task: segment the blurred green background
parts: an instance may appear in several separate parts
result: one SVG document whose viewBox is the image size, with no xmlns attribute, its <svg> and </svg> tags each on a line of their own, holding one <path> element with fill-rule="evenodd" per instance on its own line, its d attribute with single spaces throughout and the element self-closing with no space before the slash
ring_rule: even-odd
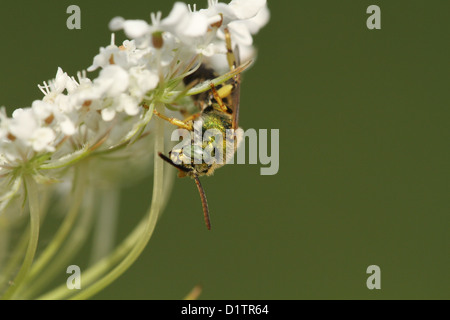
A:
<svg viewBox="0 0 450 320">
<path fill-rule="evenodd" d="M 449 98 L 450 50 L 448 18 L 450 1 L 324 1 L 303 1 L 269 0 L 272 21 L 254 38 L 259 53 L 256 65 L 244 75 L 241 94 L 241 127 L 280 130 L 280 170 L 276 176 L 260 176 L 260 165 L 235 165 L 219 169 L 213 177 L 202 179 L 210 206 L 213 230 L 207 231 L 203 222 L 200 200 L 194 182 L 188 179 L 177 179 L 168 205 L 145 252 L 126 274 L 98 295 L 95 299 L 181 299 L 197 284 L 203 284 L 201 299 L 450 299 L 449 172 Z M 71 75 L 89 66 L 100 47 L 111 42 L 107 23 L 115 16 L 148 20 L 150 12 L 160 10 L 167 16 L 173 1 L 45 1 L 2 1 L 0 5 L 0 37 L 2 44 L 0 63 L 0 104 L 12 108 L 28 106 L 42 96 L 36 85 L 54 77 L 58 66 Z M 124 237 L 144 213 L 151 199 L 151 178 L 143 183 L 124 189 L 117 240 Z M 82 30 L 68 30 L 66 8 L 72 4 L 80 5 Z M 381 7 L 381 30 L 368 30 L 366 9 L 371 3 Z M 381 267 L 381 290 L 368 290 L 366 268 L 373 264 Z M 197 6 L 207 6 L 203 0 Z"/>
</svg>

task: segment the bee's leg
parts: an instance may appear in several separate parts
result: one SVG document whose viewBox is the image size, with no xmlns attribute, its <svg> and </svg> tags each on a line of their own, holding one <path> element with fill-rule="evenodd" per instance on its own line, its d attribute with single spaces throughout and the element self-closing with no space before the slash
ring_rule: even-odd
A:
<svg viewBox="0 0 450 320">
<path fill-rule="evenodd" d="M 232 89 L 230 94 L 231 104 L 233 108 L 233 113 L 232 128 L 237 130 L 239 121 L 240 93 L 240 86 L 241 76 L 242 75 L 238 74 L 233 78 Z M 230 70 L 235 70 L 240 63 L 240 55 L 238 46 L 235 47 L 234 52 L 232 46 L 231 35 L 229 29 L 225 27 L 225 39 L 227 51 L 227 59 L 229 66 Z"/>
<path fill-rule="evenodd" d="M 190 124 L 188 124 L 181 120 L 174 118 L 170 118 L 162 114 L 155 110 L 154 109 L 153 113 L 162 119 L 167 121 L 174 125 L 179 126 L 177 127 L 182 128 L 192 131 L 192 125 Z"/>
<path fill-rule="evenodd" d="M 222 89 L 225 87 L 229 86 L 227 85 L 225 86 L 220 89 L 217 91 L 214 84 L 211 84 L 211 90 L 215 99 L 217 102 L 222 111 L 226 113 L 232 113 L 232 110 L 226 106 L 222 99 L 223 98 L 227 97 L 231 92 L 231 88 L 230 91 L 227 96 L 221 96 L 221 90 Z M 226 90 L 224 90 L 223 92 L 222 90 L 222 94 L 227 94 Z"/>
<path fill-rule="evenodd" d="M 195 120 L 196 119 L 201 116 L 201 113 L 198 113 L 190 115 L 183 120 L 183 122 L 186 122 L 184 123 Z"/>
<path fill-rule="evenodd" d="M 228 28 L 225 28 L 224 33 L 225 31 L 225 37 L 227 53 L 227 59 L 230 70 L 232 70 L 236 69 L 237 65 L 236 58 L 232 48 L 231 36 L 230 32 Z"/>
</svg>

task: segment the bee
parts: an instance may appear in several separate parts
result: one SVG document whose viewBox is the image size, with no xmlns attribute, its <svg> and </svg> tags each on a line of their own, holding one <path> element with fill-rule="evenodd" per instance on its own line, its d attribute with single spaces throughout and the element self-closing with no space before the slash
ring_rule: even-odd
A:
<svg viewBox="0 0 450 320">
<path fill-rule="evenodd" d="M 199 177 L 212 175 L 215 170 L 228 162 L 232 159 L 242 138 L 242 134 L 238 130 L 240 95 L 241 72 L 250 65 L 251 61 L 245 65 L 240 66 L 239 55 L 239 50 L 237 46 L 232 51 L 230 33 L 226 28 L 225 32 L 227 51 L 227 58 L 230 69 L 230 73 L 234 74 L 231 78 L 222 84 L 216 86 L 212 80 L 218 77 L 217 73 L 203 64 L 193 73 L 183 79 L 185 85 L 200 82 L 210 81 L 209 90 L 193 96 L 194 103 L 200 110 L 199 112 L 188 116 L 183 120 L 167 117 L 154 110 L 156 115 L 181 129 L 186 129 L 190 134 L 191 146 L 195 143 L 195 135 L 199 133 L 203 134 L 209 130 L 215 130 L 221 133 L 218 139 L 214 136 L 209 137 L 202 141 L 198 148 L 192 148 L 187 153 L 189 157 L 186 161 L 186 150 L 173 149 L 166 155 L 159 153 L 161 158 L 179 170 L 179 177 L 190 177 L 194 179 L 200 195 L 205 223 L 208 230 L 212 229 L 211 225 L 208 204 L 205 192 L 200 181 Z M 205 161 L 205 155 L 216 156 L 214 150 L 222 151 L 218 156 L 221 161 Z M 196 120 L 201 124 L 201 130 L 194 128 Z M 206 151 L 213 150 L 212 154 Z M 229 136 L 230 129 L 233 134 Z"/>
</svg>

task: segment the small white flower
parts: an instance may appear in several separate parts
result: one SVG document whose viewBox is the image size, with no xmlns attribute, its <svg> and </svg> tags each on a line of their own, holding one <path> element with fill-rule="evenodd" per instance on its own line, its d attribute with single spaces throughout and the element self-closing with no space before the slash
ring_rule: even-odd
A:
<svg viewBox="0 0 450 320">
<path fill-rule="evenodd" d="M 67 81 L 71 80 L 67 74 L 68 73 L 63 72 L 62 68 L 59 67 L 55 78 L 53 81 L 50 81 L 50 87 L 53 93 L 62 93 L 66 88 Z"/>
<path fill-rule="evenodd" d="M 49 83 L 44 82 L 44 85 L 38 85 L 39 88 L 44 94 L 48 100 L 54 99 L 54 97 L 62 93 L 66 88 L 67 81 L 71 81 L 68 75 L 66 74 L 59 66 L 57 72 L 55 79 L 49 81 Z"/>
<path fill-rule="evenodd" d="M 130 76 L 130 94 L 136 97 L 141 98 L 149 91 L 155 88 L 158 84 L 159 78 L 157 74 L 149 70 L 142 67 L 133 67 L 135 68 L 130 68 L 129 72 Z"/>
<path fill-rule="evenodd" d="M 88 67 L 87 71 L 92 72 L 99 68 L 104 68 L 112 64 L 116 64 L 123 65 L 126 60 L 125 53 L 120 50 L 116 45 L 112 44 L 104 48 L 100 48 L 100 53 L 94 57 L 93 64 L 89 67 Z"/>
<path fill-rule="evenodd" d="M 41 127 L 40 119 L 31 108 L 27 108 L 23 109 L 16 109 L 13 113 L 12 118 L 9 124 L 9 132 L 14 138 L 14 143 L 32 147 L 33 150 L 37 152 L 44 151 L 54 151 L 54 147 L 52 145 L 55 139 L 55 135 L 52 129 L 43 127 Z"/>
<path fill-rule="evenodd" d="M 244 24 L 251 34 L 254 35 L 258 33 L 262 27 L 264 27 L 268 22 L 270 18 L 270 12 L 267 6 L 263 6 L 254 17 L 248 19 L 235 22 L 233 23 L 239 23 Z"/>
<path fill-rule="evenodd" d="M 62 133 L 67 136 L 70 136 L 76 133 L 76 128 L 74 122 L 67 116 L 63 114 L 59 114 L 56 118 L 57 119 L 56 121 L 58 122 Z"/>
<path fill-rule="evenodd" d="M 151 52 L 153 48 L 146 48 L 138 49 L 134 40 L 125 40 L 120 48 L 121 52 L 125 53 L 126 60 L 126 64 L 118 64 L 127 69 L 137 66 L 142 66 L 148 64 L 148 56 L 152 54 Z"/>
<path fill-rule="evenodd" d="M 98 91 L 99 95 L 103 97 L 114 97 L 119 95 L 128 89 L 129 80 L 129 76 L 126 70 L 119 66 L 114 65 L 110 65 L 101 70 L 98 78 L 94 80 L 94 86 Z"/>
<path fill-rule="evenodd" d="M 53 115 L 54 110 L 54 106 L 51 103 L 45 102 L 41 100 L 37 100 L 33 102 L 31 107 L 35 115 L 42 121 L 44 121 Z"/>
<path fill-rule="evenodd" d="M 127 115 L 134 116 L 138 114 L 140 110 L 139 105 L 139 103 L 140 102 L 126 94 L 122 94 L 116 102 L 117 103 L 117 107 L 120 111 L 124 110 Z"/>
<path fill-rule="evenodd" d="M 230 23 L 234 21 L 245 20 L 250 19 L 256 16 L 261 9 L 266 6 L 266 0 L 233 0 L 228 4 L 218 2 L 218 0 L 208 0 L 209 4 L 207 9 L 199 10 L 209 17 L 213 17 L 221 14 L 223 21 L 222 20 L 223 26 L 227 26 Z"/>
<path fill-rule="evenodd" d="M 108 26 L 109 26 L 109 29 L 113 31 L 117 31 L 123 29 L 123 27 L 125 20 L 123 17 L 118 16 L 118 17 L 113 18 L 110 22 Z"/>
<path fill-rule="evenodd" d="M 66 85 L 66 90 L 68 94 L 70 94 L 75 91 L 78 87 L 79 85 L 77 81 L 72 77 L 70 77 L 67 82 Z"/>
<path fill-rule="evenodd" d="M 200 12 L 201 12 L 208 16 L 209 18 L 213 18 L 220 17 L 220 19 L 223 19 L 222 23 L 226 25 L 231 21 L 235 20 L 236 16 L 232 9 L 233 8 L 230 8 L 228 4 L 223 3 L 219 3 L 218 0 L 208 0 L 208 8 L 206 9 L 201 9 Z M 215 22 L 219 22 L 221 20 L 219 20 Z"/>
<path fill-rule="evenodd" d="M 126 35 L 131 38 L 138 38 L 143 36 L 150 31 L 150 27 L 146 21 L 142 20 L 126 20 L 121 17 L 117 17 L 110 21 L 109 27 L 112 31 L 116 31 L 122 29 L 123 29 Z"/>
<path fill-rule="evenodd" d="M 14 111 L 12 115 L 12 119 L 10 123 L 9 129 L 11 134 L 17 139 L 24 141 L 29 141 L 33 134 L 35 130 L 39 129 L 39 123 L 38 119 L 34 113 L 31 109 L 25 109 L 19 108 Z"/>
<path fill-rule="evenodd" d="M 30 141 L 34 150 L 38 152 L 42 151 L 46 151 L 53 152 L 55 149 L 52 144 L 53 143 L 55 139 L 55 135 L 53 131 L 49 128 L 39 128 L 35 131 L 34 131 Z"/>
<path fill-rule="evenodd" d="M 206 45 L 198 45 L 197 48 L 196 52 L 206 57 L 211 57 L 216 54 L 220 52 L 221 52 L 221 48 L 215 43 L 210 43 Z"/>
<path fill-rule="evenodd" d="M 116 114 L 116 110 L 115 110 L 114 106 L 110 106 L 110 107 L 105 108 L 101 110 L 102 119 L 107 122 L 112 121 L 114 118 Z"/>
<path fill-rule="evenodd" d="M 168 17 L 162 20 L 161 25 L 165 30 L 171 32 L 175 35 L 181 39 L 189 38 L 194 37 L 200 37 L 205 35 L 208 29 L 208 17 L 204 13 L 200 12 L 191 12 L 186 4 L 181 2 L 176 2 Z"/>
<path fill-rule="evenodd" d="M 247 46 L 251 46 L 253 43 L 253 39 L 252 35 L 257 34 L 261 28 L 266 25 L 270 18 L 270 14 L 269 10 L 265 4 L 265 0 L 263 7 L 260 7 L 256 14 L 252 16 L 249 14 L 250 18 L 246 19 L 238 20 L 230 22 L 228 25 L 233 43 L 238 45 Z M 222 30 L 218 30 L 218 38 L 224 40 L 225 38 L 225 34 Z"/>
<path fill-rule="evenodd" d="M 57 103 L 53 104 L 39 100 L 35 100 L 32 104 L 31 108 L 36 116 L 40 121 L 41 123 L 45 123 L 48 125 L 52 125 L 56 126 L 54 129 L 61 132 L 65 135 L 72 136 L 75 132 L 75 126 L 73 122 L 69 117 L 67 113 L 66 115 L 59 107 Z"/>
</svg>

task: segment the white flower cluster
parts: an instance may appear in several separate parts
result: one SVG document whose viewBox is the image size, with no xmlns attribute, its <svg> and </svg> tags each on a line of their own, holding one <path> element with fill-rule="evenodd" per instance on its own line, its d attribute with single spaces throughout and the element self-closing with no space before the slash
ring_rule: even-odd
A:
<svg viewBox="0 0 450 320">
<path fill-rule="evenodd" d="M 117 46 L 114 42 L 114 34 L 110 46 L 102 48 L 87 71 L 100 70 L 98 77 L 92 80 L 88 79 L 85 72 L 80 72 L 76 78 L 69 76 L 59 67 L 55 79 L 38 86 L 44 94 L 43 100 L 34 101 L 30 107 L 15 110 L 11 117 L 6 116 L 5 108 L 0 108 L 0 178 L 14 172 L 17 177 L 17 169 L 26 167 L 28 171 L 39 171 L 40 166 L 63 159 L 87 147 L 92 147 L 101 140 L 103 148 L 109 148 L 141 132 L 152 116 L 145 116 L 153 103 L 170 104 L 171 93 L 182 84 L 182 80 L 197 64 L 208 63 L 218 71 L 227 65 L 224 27 L 229 29 L 233 44 L 239 46 L 242 62 L 253 57 L 252 36 L 269 21 L 269 12 L 265 0 L 233 0 L 228 4 L 220 3 L 216 0 L 208 0 L 208 8 L 199 10 L 182 2 L 177 2 L 168 16 L 162 20 L 160 12 L 151 15 L 151 23 L 141 20 L 126 20 L 120 17 L 115 18 L 109 23 L 112 31 L 123 30 L 130 39 Z M 30 168 L 30 163 L 36 163 L 36 167 Z"/>
</svg>

